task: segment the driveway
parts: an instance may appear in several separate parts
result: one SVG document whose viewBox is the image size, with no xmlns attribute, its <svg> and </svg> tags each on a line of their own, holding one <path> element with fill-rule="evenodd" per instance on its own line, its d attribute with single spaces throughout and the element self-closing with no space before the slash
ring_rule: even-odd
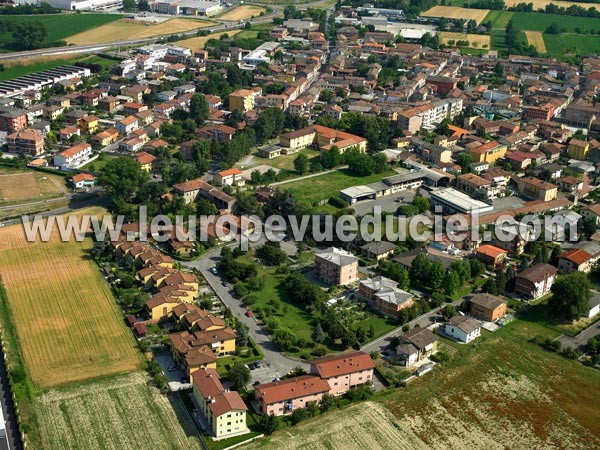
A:
<svg viewBox="0 0 600 450">
<path fill-rule="evenodd" d="M 395 212 L 399 206 L 409 204 L 411 203 L 416 193 L 416 190 L 405 190 L 400 192 L 386 196 L 384 196 L 374 200 L 367 200 L 356 203 L 350 206 L 355 210 L 357 216 L 360 216 L 373 213 L 373 208 L 376 206 L 380 206 L 382 212 Z"/>
<path fill-rule="evenodd" d="M 561 343 L 562 348 L 571 348 L 583 350 L 588 341 L 592 338 L 600 334 L 600 322 L 596 322 L 596 323 L 592 325 L 578 334 L 577 336 L 573 337 L 565 335 L 560 336 L 557 340 Z"/>
</svg>

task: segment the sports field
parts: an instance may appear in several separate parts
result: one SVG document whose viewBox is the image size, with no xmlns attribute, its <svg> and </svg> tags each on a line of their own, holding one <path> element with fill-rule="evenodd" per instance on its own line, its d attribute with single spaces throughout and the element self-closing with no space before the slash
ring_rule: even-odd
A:
<svg viewBox="0 0 600 450">
<path fill-rule="evenodd" d="M 106 282 L 95 264 L 88 258 L 92 242 L 89 238 L 82 242 L 60 242 L 56 231 L 49 242 L 27 242 L 21 224 L 0 229 L 0 273 L 4 284 L 26 367 L 34 384 L 40 387 L 50 387 L 107 375 L 135 370 L 140 367 L 141 361 L 132 334 L 125 326 L 120 312 Z M 88 208 L 79 214 L 104 214 L 104 210 L 100 208 Z"/>
<path fill-rule="evenodd" d="M 147 386 L 148 377 L 145 373 L 137 372 L 130 374 L 51 390 L 35 400 L 40 429 L 41 449 L 46 450 L 82 449 L 89 450 L 102 449 L 137 450 L 142 448 L 156 450 L 186 449 L 197 450 L 201 449 L 194 426 L 181 400 L 176 394 L 168 397 L 161 394 L 156 388 Z"/>
<path fill-rule="evenodd" d="M 469 41 L 469 47 L 485 48 L 490 48 L 490 36 L 488 35 L 471 34 L 454 32 L 448 32 L 444 31 L 440 33 L 440 38 L 442 43 L 446 44 L 450 41 Z"/>
<path fill-rule="evenodd" d="M 91 44 L 143 38 L 181 33 L 197 29 L 211 25 L 213 22 L 205 20 L 185 19 L 172 19 L 156 24 L 146 24 L 140 21 L 125 19 L 107 24 L 97 28 L 72 35 L 67 38 L 67 42 L 77 45 L 86 45 Z"/>
<path fill-rule="evenodd" d="M 545 47 L 544 37 L 542 33 L 538 31 L 524 31 L 527 41 L 529 45 L 533 45 L 539 53 L 547 53 L 546 46 Z"/>
<path fill-rule="evenodd" d="M 448 19 L 456 19 L 475 20 L 478 26 L 490 11 L 486 9 L 471 9 L 452 6 L 438 6 L 431 7 L 428 11 L 420 14 L 425 17 L 444 17 Z"/>
<path fill-rule="evenodd" d="M 28 171 L 26 172 L 2 168 L 0 170 L 0 206 L 11 205 L 15 205 L 21 203 L 39 201 L 62 196 L 66 192 L 65 179 L 59 176 L 38 172 Z"/>
<path fill-rule="evenodd" d="M 219 17 L 219 19 L 230 21 L 237 21 L 246 19 L 250 18 L 254 16 L 259 16 L 261 12 L 267 11 L 264 8 L 253 5 L 241 5 L 227 12 Z"/>
</svg>

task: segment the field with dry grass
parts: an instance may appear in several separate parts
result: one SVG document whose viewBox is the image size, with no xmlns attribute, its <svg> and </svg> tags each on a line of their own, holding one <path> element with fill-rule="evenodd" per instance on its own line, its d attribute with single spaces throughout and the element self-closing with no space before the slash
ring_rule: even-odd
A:
<svg viewBox="0 0 600 450">
<path fill-rule="evenodd" d="M 213 21 L 190 19 L 182 19 L 178 18 L 169 20 L 156 24 L 146 24 L 140 21 L 124 19 L 73 35 L 67 38 L 67 42 L 77 45 L 86 45 L 91 44 L 143 38 L 180 33 L 189 31 L 209 26 L 214 23 Z"/>
<path fill-rule="evenodd" d="M 535 46 L 539 53 L 547 53 L 547 52 L 542 32 L 537 31 L 523 31 L 526 36 L 528 44 Z"/>
<path fill-rule="evenodd" d="M 254 16 L 259 16 L 261 12 L 266 12 L 265 8 L 253 5 L 241 5 L 227 12 L 219 17 L 219 19 L 230 21 L 237 21 L 250 18 Z"/>
<path fill-rule="evenodd" d="M 180 399 L 175 395 L 167 397 L 163 395 L 156 389 L 147 385 L 148 379 L 146 373 L 137 372 L 127 375 L 86 383 L 77 386 L 50 390 L 36 399 L 35 407 L 38 412 L 42 450 L 84 449 L 88 450 L 101 449 L 137 450 L 143 448 L 155 450 L 179 449 L 200 450 L 200 446 L 193 423 Z"/>
<path fill-rule="evenodd" d="M 27 242 L 21 224 L 0 229 L 0 273 L 7 295 L 26 367 L 34 385 L 41 387 L 50 387 L 107 375 L 136 370 L 141 366 L 141 359 L 131 333 L 125 326 L 120 312 L 106 282 L 88 255 L 93 242 L 88 237 L 82 242 L 60 242 L 58 232 L 54 233 L 49 242 Z M 90 214 L 105 214 L 102 208 L 89 208 L 78 212 Z"/>
<path fill-rule="evenodd" d="M 444 17 L 450 19 L 454 19 L 475 20 L 478 26 L 490 11 L 486 9 L 470 9 L 452 6 L 440 6 L 438 5 L 421 14 L 425 17 Z"/>
<path fill-rule="evenodd" d="M 63 177 L 40 172 L 28 171 L 27 172 L 16 170 L 0 168 L 0 205 L 13 205 L 30 201 L 36 201 L 59 197 L 63 195 L 66 191 L 65 181 Z"/>
<path fill-rule="evenodd" d="M 211 39 L 219 39 L 220 36 L 226 34 L 230 37 L 232 37 L 239 33 L 242 30 L 229 30 L 231 31 L 215 33 L 206 36 L 196 37 L 191 38 L 178 41 L 175 43 L 178 45 L 189 48 L 193 51 L 203 49 L 207 41 Z"/>
<path fill-rule="evenodd" d="M 482 48 L 490 48 L 490 36 L 488 35 L 471 34 L 454 32 L 448 32 L 444 31 L 439 33 L 442 43 L 447 44 L 450 40 L 457 41 L 465 41 L 465 40 L 469 42 L 469 47 Z"/>
<path fill-rule="evenodd" d="M 534 11 L 536 11 L 541 8 L 545 8 L 548 4 L 554 4 L 561 7 L 567 8 L 572 5 L 576 5 L 581 7 L 585 9 L 594 8 L 598 9 L 598 5 L 594 4 L 595 3 L 576 2 L 557 0 L 532 0 L 525 3 L 532 3 Z M 511 7 L 523 2 L 522 0 L 505 0 L 506 7 Z"/>
<path fill-rule="evenodd" d="M 486 333 L 477 341 L 466 346 L 447 342 L 456 350 L 452 360 L 403 388 L 386 392 L 375 398 L 378 403 L 361 403 L 313 419 L 291 429 L 275 433 L 271 438 L 254 444 L 248 448 L 319 449 L 357 450 L 362 449 L 436 450 L 567 449 L 571 450 L 600 448 L 600 372 L 553 353 L 548 352 L 529 340 L 536 335 L 554 337 L 559 334 L 539 324 L 517 320 L 496 333 Z"/>
</svg>

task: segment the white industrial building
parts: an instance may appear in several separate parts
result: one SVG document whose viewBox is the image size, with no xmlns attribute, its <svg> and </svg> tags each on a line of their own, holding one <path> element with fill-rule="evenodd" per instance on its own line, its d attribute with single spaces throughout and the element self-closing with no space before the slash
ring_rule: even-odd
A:
<svg viewBox="0 0 600 450">
<path fill-rule="evenodd" d="M 173 0 L 169 1 L 158 1 L 150 4 L 152 10 L 156 12 L 164 14 L 179 15 L 206 16 L 212 16 L 218 14 L 223 8 L 221 3 L 217 2 L 197 0 Z"/>
<path fill-rule="evenodd" d="M 122 0 L 46 0 L 44 2 L 49 4 L 53 7 L 68 10 L 99 10 L 117 8 L 122 7 Z M 31 2 L 35 4 L 39 2 Z"/>
</svg>

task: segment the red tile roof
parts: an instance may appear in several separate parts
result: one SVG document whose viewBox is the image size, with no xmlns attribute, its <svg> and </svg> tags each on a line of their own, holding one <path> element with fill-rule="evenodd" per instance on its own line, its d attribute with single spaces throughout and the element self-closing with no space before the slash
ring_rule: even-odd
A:
<svg viewBox="0 0 600 450">
<path fill-rule="evenodd" d="M 262 398 L 266 404 L 272 404 L 303 397 L 315 395 L 321 393 L 327 393 L 330 389 L 329 383 L 317 376 L 311 375 L 304 375 L 285 380 L 262 384 L 255 387 L 257 398 Z"/>
<path fill-rule="evenodd" d="M 365 370 L 373 369 L 375 366 L 369 354 L 358 351 L 349 353 L 333 356 L 323 358 L 312 361 L 311 365 L 320 376 L 325 379 L 342 375 L 349 374 Z"/>
</svg>

